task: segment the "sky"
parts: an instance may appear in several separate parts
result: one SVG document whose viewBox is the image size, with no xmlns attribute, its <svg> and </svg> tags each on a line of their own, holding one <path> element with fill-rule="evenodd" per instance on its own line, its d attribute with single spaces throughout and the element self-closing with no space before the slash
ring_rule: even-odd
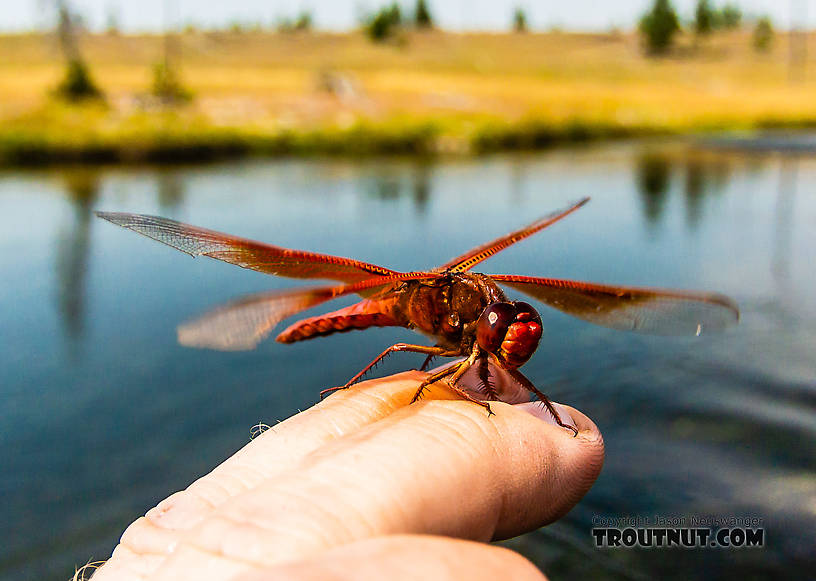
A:
<svg viewBox="0 0 816 581">
<path fill-rule="evenodd" d="M 272 24 L 282 17 L 291 17 L 303 10 L 311 11 L 317 29 L 342 30 L 355 27 L 363 15 L 386 3 L 382 0 L 171 0 L 68 0 L 92 28 L 101 29 L 113 14 L 122 30 L 133 32 L 162 30 L 166 4 L 170 23 L 179 26 L 193 24 L 209 27 L 226 26 L 234 22 Z M 515 7 L 520 6 L 526 11 L 531 28 L 543 30 L 557 26 L 566 30 L 599 31 L 616 27 L 622 29 L 632 28 L 638 17 L 651 4 L 651 0 L 426 0 L 439 27 L 455 30 L 506 30 Z M 735 2 L 747 15 L 768 14 L 779 28 L 789 28 L 793 16 L 798 27 L 805 23 L 810 27 L 816 26 L 816 0 L 743 0 Z M 17 31 L 48 26 L 50 22 L 49 9 L 55 0 L 3 0 L 4 7 L 0 11 L 0 31 Z M 691 18 L 696 0 L 674 0 L 674 4 L 682 18 Z M 401 0 L 402 6 L 412 9 L 416 0 Z"/>
</svg>

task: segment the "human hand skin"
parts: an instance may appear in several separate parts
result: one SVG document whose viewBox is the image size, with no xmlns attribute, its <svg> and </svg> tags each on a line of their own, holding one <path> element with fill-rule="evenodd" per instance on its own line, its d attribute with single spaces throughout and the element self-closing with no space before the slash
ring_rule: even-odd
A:
<svg viewBox="0 0 816 581">
<path fill-rule="evenodd" d="M 556 425 L 539 403 L 490 403 L 495 415 L 488 416 L 483 407 L 460 399 L 441 383 L 433 384 L 420 402 L 408 404 L 425 373 L 410 372 L 357 384 L 272 427 L 183 491 L 173 494 L 128 527 L 110 559 L 93 575 L 93 581 L 156 580 L 214 580 L 257 581 L 269 579 L 345 580 L 378 579 L 544 579 L 531 563 L 513 551 L 483 543 L 513 537 L 559 519 L 579 501 L 595 481 L 603 464 L 604 448 L 600 431 L 586 416 L 568 406 L 557 406 L 562 419 L 577 426 L 578 435 Z"/>
</svg>

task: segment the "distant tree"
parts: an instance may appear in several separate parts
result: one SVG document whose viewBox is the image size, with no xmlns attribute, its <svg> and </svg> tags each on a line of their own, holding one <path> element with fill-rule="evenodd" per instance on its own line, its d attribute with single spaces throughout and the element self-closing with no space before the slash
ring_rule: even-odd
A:
<svg viewBox="0 0 816 581">
<path fill-rule="evenodd" d="M 66 62 L 65 75 L 54 91 L 56 96 L 71 101 L 77 101 L 103 98 L 102 93 L 91 77 L 88 67 L 80 51 L 77 37 L 78 31 L 81 26 L 81 19 L 72 12 L 66 0 L 53 0 L 57 13 L 57 32 L 62 52 Z"/>
<path fill-rule="evenodd" d="M 389 39 L 398 31 L 402 24 L 402 16 L 400 7 L 398 3 L 394 2 L 393 3 L 380 9 L 377 13 L 370 17 L 365 25 L 366 32 L 370 39 L 376 42 L 382 42 Z"/>
<path fill-rule="evenodd" d="M 669 0 L 654 0 L 651 10 L 642 16 L 639 23 L 639 30 L 642 36 L 647 52 L 651 54 L 663 54 L 671 48 L 674 38 L 680 29 L 679 21 L 673 6 Z"/>
<path fill-rule="evenodd" d="M 422 29 L 428 29 L 433 27 L 433 20 L 425 0 L 417 0 L 415 11 L 415 27 Z"/>
<path fill-rule="evenodd" d="M 288 33 L 294 31 L 294 21 L 287 17 L 279 17 L 276 21 L 275 28 L 277 32 L 282 33 Z"/>
<path fill-rule="evenodd" d="M 752 38 L 752 42 L 754 49 L 760 52 L 766 52 L 770 49 L 773 42 L 774 33 L 770 17 L 764 16 L 757 21 L 754 28 Z"/>
<path fill-rule="evenodd" d="M 181 49 L 175 26 L 168 19 L 167 0 L 165 0 L 165 7 L 162 40 L 162 59 L 154 64 L 152 68 L 153 75 L 151 92 L 163 105 L 176 105 L 192 99 L 192 94 L 182 85 L 179 73 Z M 237 32 L 242 32 L 246 29 L 241 26 Z M 236 31 L 234 27 L 237 23 L 233 23 L 233 31 Z"/>
<path fill-rule="evenodd" d="M 279 18 L 276 25 L 277 31 L 284 33 L 298 31 L 309 31 L 312 27 L 312 16 L 310 12 L 306 11 L 302 11 L 294 20 L 287 17 Z"/>
<path fill-rule="evenodd" d="M 313 22 L 311 13 L 307 11 L 302 11 L 295 20 L 293 24 L 294 30 L 299 31 L 307 31 L 311 30 Z"/>
<path fill-rule="evenodd" d="M 513 29 L 515 32 L 522 33 L 527 31 L 528 29 L 527 17 L 525 11 L 520 7 L 516 7 L 514 12 L 513 19 Z"/>
<path fill-rule="evenodd" d="M 178 76 L 174 67 L 170 65 L 170 61 L 166 59 L 153 65 L 153 81 L 151 90 L 152 94 L 166 104 L 170 105 L 183 103 L 192 100 L 192 93 L 183 86 Z"/>
<path fill-rule="evenodd" d="M 66 62 L 66 71 L 62 80 L 55 89 L 55 95 L 68 101 L 80 101 L 103 98 L 101 91 L 92 79 L 86 64 L 83 59 L 73 59 Z"/>
<path fill-rule="evenodd" d="M 695 33 L 699 36 L 709 35 L 714 30 L 717 18 L 717 15 L 715 11 L 708 0 L 698 0 L 695 11 L 694 27 Z"/>
<path fill-rule="evenodd" d="M 734 29 L 739 28 L 742 18 L 742 13 L 739 7 L 734 3 L 729 3 L 725 4 L 719 12 L 718 17 L 718 27 L 725 29 Z"/>
<path fill-rule="evenodd" d="M 106 33 L 110 35 L 118 35 L 120 31 L 119 16 L 118 7 L 112 4 L 108 4 L 106 18 Z"/>
<path fill-rule="evenodd" d="M 385 8 L 385 12 L 388 18 L 393 25 L 393 26 L 398 27 L 403 24 L 403 20 L 400 6 L 397 2 L 393 2 L 390 6 Z"/>
</svg>

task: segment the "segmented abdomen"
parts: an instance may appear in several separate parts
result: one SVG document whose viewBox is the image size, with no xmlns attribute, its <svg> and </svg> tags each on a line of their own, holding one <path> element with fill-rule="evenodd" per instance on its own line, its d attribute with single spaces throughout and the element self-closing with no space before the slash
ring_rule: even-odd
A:
<svg viewBox="0 0 816 581">
<path fill-rule="evenodd" d="M 374 326 L 405 326 L 395 315 L 394 309 L 395 299 L 389 300 L 364 300 L 340 310 L 298 321 L 280 333 L 276 339 L 278 342 L 287 343 L 304 340 L 339 332 L 345 332 L 357 329 L 363 329 Z"/>
</svg>

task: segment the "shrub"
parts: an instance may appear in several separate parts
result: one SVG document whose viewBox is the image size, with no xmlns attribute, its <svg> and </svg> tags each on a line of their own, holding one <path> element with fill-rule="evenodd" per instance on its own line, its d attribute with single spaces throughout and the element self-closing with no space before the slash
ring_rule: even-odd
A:
<svg viewBox="0 0 816 581">
<path fill-rule="evenodd" d="M 102 93 L 91 77 L 87 67 L 82 59 L 77 57 L 68 60 L 66 67 L 66 73 L 63 79 L 55 89 L 56 96 L 73 102 L 90 99 L 102 99 Z"/>
<path fill-rule="evenodd" d="M 770 49 L 773 42 L 774 33 L 771 21 L 769 17 L 766 16 L 759 19 L 755 25 L 752 37 L 752 42 L 754 49 L 760 52 L 766 52 Z"/>
<path fill-rule="evenodd" d="M 294 23 L 294 29 L 298 31 L 307 31 L 311 30 L 313 25 L 311 12 L 304 11 L 299 14 Z"/>
<path fill-rule="evenodd" d="M 714 29 L 717 16 L 714 10 L 711 6 L 708 0 L 698 0 L 695 11 L 694 28 L 696 34 L 701 36 L 710 34 Z"/>
<path fill-rule="evenodd" d="M 368 20 L 365 26 L 366 32 L 370 39 L 376 42 L 382 42 L 389 39 L 398 31 L 402 24 L 402 17 L 401 10 L 398 4 L 395 2 L 390 5 L 382 8 Z"/>
<path fill-rule="evenodd" d="M 513 30 L 516 32 L 526 32 L 528 28 L 526 13 L 524 11 L 521 7 L 517 7 L 514 12 L 513 19 Z"/>
<path fill-rule="evenodd" d="M 164 61 L 156 63 L 153 67 L 153 77 L 152 94 L 166 103 L 177 103 L 189 101 L 192 97 L 191 93 L 183 87 L 175 71 L 172 67 L 168 66 L 167 62 Z"/>
<path fill-rule="evenodd" d="M 669 0 L 655 0 L 651 10 L 643 15 L 639 23 L 639 30 L 643 38 L 646 49 L 650 54 L 663 54 L 670 49 L 675 36 L 680 30 L 679 20 L 675 11 Z"/>
<path fill-rule="evenodd" d="M 428 29 L 433 27 L 433 20 L 425 0 L 417 0 L 415 11 L 415 26 L 418 28 Z"/>
<path fill-rule="evenodd" d="M 719 27 L 726 29 L 734 29 L 739 28 L 742 18 L 742 12 L 736 4 L 730 3 L 726 3 L 719 12 Z"/>
<path fill-rule="evenodd" d="M 311 12 L 303 11 L 293 20 L 289 18 L 280 18 L 277 23 L 276 26 L 277 31 L 282 33 L 299 32 L 307 32 L 311 30 L 313 25 Z"/>
</svg>

